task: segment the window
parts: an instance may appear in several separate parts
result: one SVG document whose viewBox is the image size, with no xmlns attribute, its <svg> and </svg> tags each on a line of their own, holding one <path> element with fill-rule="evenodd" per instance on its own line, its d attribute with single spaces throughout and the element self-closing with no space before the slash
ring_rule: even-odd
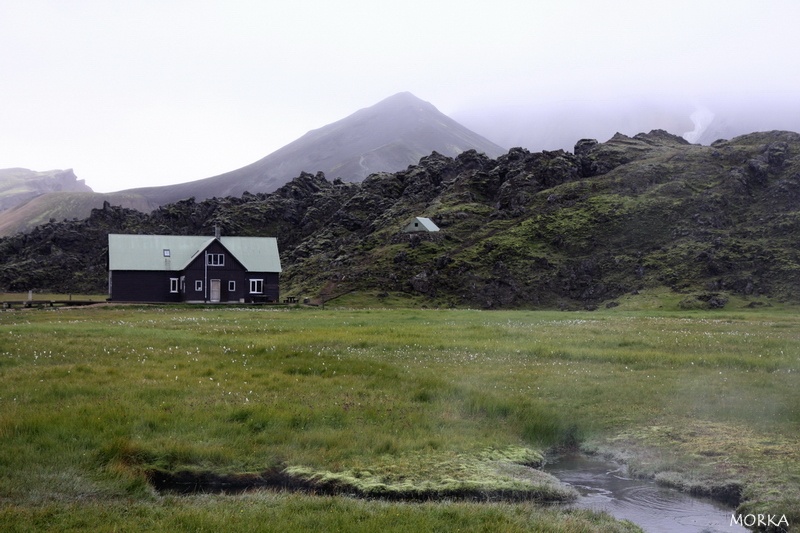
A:
<svg viewBox="0 0 800 533">
<path fill-rule="evenodd" d="M 169 257 L 171 256 L 171 252 L 170 249 L 163 249 L 163 256 L 165 257 Z"/>
<path fill-rule="evenodd" d="M 170 293 L 178 293 L 179 291 L 179 278 L 170 278 Z"/>
<path fill-rule="evenodd" d="M 228 291 L 230 292 L 234 292 L 236 287 L 236 285 L 235 281 L 229 281 L 228 287 Z"/>
<path fill-rule="evenodd" d="M 214 254 L 210 253 L 206 255 L 207 259 L 207 266 L 224 266 L 224 254 Z"/>
<path fill-rule="evenodd" d="M 195 283 L 195 291 L 197 292 L 201 292 L 203 289 L 203 281 L 201 280 L 196 280 Z"/>
<path fill-rule="evenodd" d="M 263 279 L 250 279 L 250 294 L 259 294 L 263 293 Z"/>
</svg>

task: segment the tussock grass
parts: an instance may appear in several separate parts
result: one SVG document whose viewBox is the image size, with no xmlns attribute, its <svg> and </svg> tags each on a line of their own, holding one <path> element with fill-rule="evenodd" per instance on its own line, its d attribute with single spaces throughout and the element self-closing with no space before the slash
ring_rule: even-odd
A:
<svg viewBox="0 0 800 533">
<path fill-rule="evenodd" d="M 155 494 L 147 482 L 147 471 L 254 473 L 276 468 L 315 480 L 356 488 L 364 494 L 435 494 L 523 492 L 534 494 L 557 486 L 531 469 L 548 449 L 590 444 L 602 450 L 659 450 L 661 461 L 640 471 L 685 488 L 737 482 L 749 508 L 777 510 L 800 501 L 800 467 L 781 452 L 754 463 L 759 452 L 790 449 L 800 438 L 800 340 L 796 313 L 769 308 L 713 313 L 615 309 L 592 313 L 446 310 L 170 308 L 109 306 L 100 308 L 0 312 L 0 500 L 6 506 L 0 517 L 3 527 L 26 516 L 35 524 L 51 513 L 65 528 L 74 527 L 77 502 L 105 502 L 83 517 L 124 525 L 123 502 L 135 502 L 130 524 L 166 529 L 185 519 L 185 525 L 233 512 L 241 501 L 261 498 L 272 501 L 284 530 L 296 524 L 284 508 L 298 504 L 332 528 L 341 523 L 340 512 L 365 512 L 373 516 L 365 522 L 398 530 L 432 523 L 452 512 L 454 523 L 495 524 L 510 530 L 537 530 L 519 517 L 536 514 L 554 530 L 577 531 L 568 525 L 575 516 L 531 510 L 530 504 L 499 505 L 483 508 L 451 503 L 409 507 L 330 498 L 331 513 L 318 512 L 319 501 L 307 496 L 263 495 L 206 498 L 206 509 L 193 500 Z M 745 428 L 753 436 L 744 448 L 730 447 L 722 427 L 736 434 Z M 403 518 L 393 526 L 385 521 L 396 511 Z M 576 525 L 602 519 L 581 515 Z M 739 465 L 734 471 L 718 474 L 725 464 Z M 657 427 L 674 428 L 670 433 L 648 429 Z M 713 456 L 716 445 L 729 451 Z M 707 455 L 695 455 L 701 443 Z"/>
</svg>

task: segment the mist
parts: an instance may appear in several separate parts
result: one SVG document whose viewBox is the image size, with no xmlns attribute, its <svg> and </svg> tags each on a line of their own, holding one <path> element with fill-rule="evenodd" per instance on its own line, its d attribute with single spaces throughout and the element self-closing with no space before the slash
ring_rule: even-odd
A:
<svg viewBox="0 0 800 533">
<path fill-rule="evenodd" d="M 534 151 L 561 149 L 571 151 L 578 140 L 590 137 L 604 143 L 618 132 L 628 136 L 660 129 L 681 137 L 691 143 L 708 145 L 719 139 L 728 139 L 751 132 L 777 130 L 800 131 L 800 102 L 787 98 L 746 99 L 742 98 L 707 97 L 703 99 L 669 97 L 649 98 L 644 96 L 636 98 L 620 98 L 574 99 L 521 103 L 511 105 L 489 104 L 484 107 L 462 108 L 450 114 L 454 119 L 504 148 L 521 147 Z"/>
<path fill-rule="evenodd" d="M 796 28 L 800 5 L 795 0 L 703 2 L 680 0 L 657 6 L 624 0 L 539 2 L 499 0 L 490 6 L 461 0 L 387 2 L 378 6 L 352 0 L 337 2 L 204 2 L 132 3 L 122 6 L 98 0 L 75 2 L 31 0 L 5 3 L 0 18 L 0 47 L 14 52 L 0 55 L 4 77 L 0 92 L 0 168 L 22 167 L 37 170 L 71 168 L 97 192 L 192 181 L 231 171 L 261 159 L 304 135 L 400 92 L 409 91 L 467 127 L 504 147 L 523 146 L 531 150 L 570 148 L 582 137 L 606 140 L 618 132 L 630 135 L 659 128 L 698 141 L 760 129 L 798 129 L 796 94 L 800 93 L 797 52 L 800 36 Z"/>
</svg>

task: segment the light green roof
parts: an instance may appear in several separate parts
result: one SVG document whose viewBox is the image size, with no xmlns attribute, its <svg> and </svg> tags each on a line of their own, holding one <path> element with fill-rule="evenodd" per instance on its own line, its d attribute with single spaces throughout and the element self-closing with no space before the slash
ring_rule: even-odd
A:
<svg viewBox="0 0 800 533">
<path fill-rule="evenodd" d="M 151 235 L 135 235 L 109 234 L 109 270 L 135 270 L 142 271 L 161 270 L 176 271 L 183 270 L 196 256 L 204 251 L 215 239 L 215 237 L 199 236 Z M 274 237 L 220 237 L 219 241 L 249 272 L 281 272 L 277 241 Z"/>
<path fill-rule="evenodd" d="M 273 237 L 226 237 L 224 236 L 219 239 L 222 245 L 230 251 L 245 267 L 248 271 L 255 272 L 281 272 L 281 267 L 279 253 L 277 243 L 277 239 Z"/>
<path fill-rule="evenodd" d="M 421 217 L 417 217 L 409 223 L 403 230 L 405 232 L 436 232 L 440 231 L 439 227 L 431 220 L 428 218 Z"/>
</svg>

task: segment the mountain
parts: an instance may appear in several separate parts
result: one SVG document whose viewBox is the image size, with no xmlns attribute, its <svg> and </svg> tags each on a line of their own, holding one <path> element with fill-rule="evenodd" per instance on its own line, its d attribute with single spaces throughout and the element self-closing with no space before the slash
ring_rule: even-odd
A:
<svg viewBox="0 0 800 533">
<path fill-rule="evenodd" d="M 326 302 L 348 293 L 377 304 L 385 298 L 401 298 L 410 304 L 572 309 L 614 305 L 617 299 L 644 289 L 668 288 L 688 307 L 723 307 L 731 294 L 760 301 L 768 297 L 798 303 L 800 297 L 800 134 L 783 131 L 759 132 L 703 146 L 657 129 L 631 137 L 618 133 L 604 143 L 581 139 L 570 153 L 563 150 L 532 152 L 518 147 L 494 159 L 470 149 L 453 158 L 434 152 L 406 170 L 373 174 L 359 184 L 327 179 L 322 173 L 303 173 L 274 192 L 204 200 L 186 199 L 145 214 L 107 204 L 84 221 L 50 222 L 27 234 L 0 239 L 0 289 L 8 291 L 35 289 L 75 292 L 105 291 L 107 233 L 163 233 L 208 235 L 219 225 L 225 234 L 277 236 L 284 270 L 281 279 L 282 294 Z M 430 217 L 442 231 L 435 234 L 409 235 L 401 231 L 416 216 Z"/>
<path fill-rule="evenodd" d="M 148 212 L 159 206 L 140 195 L 125 193 L 67 192 L 61 191 L 41 194 L 25 202 L 0 212 L 0 236 L 27 232 L 39 225 L 52 220 L 58 221 L 75 219 L 82 220 L 90 216 L 93 209 L 100 207 L 106 202 L 127 208 Z"/>
<path fill-rule="evenodd" d="M 9 169 L 0 169 L 0 212 L 23 203 L 42 194 L 56 192 L 92 192 L 91 188 L 86 185 L 84 181 L 77 178 L 71 169 L 65 170 L 54 170 L 39 172 L 21 168 L 13 168 Z"/>
<path fill-rule="evenodd" d="M 18 232 L 26 232 L 38 225 L 52 220 L 75 219 L 83 219 L 89 216 L 92 209 L 102 206 L 105 200 L 121 206 L 150 211 L 157 206 L 144 198 L 133 194 L 97 194 L 81 180 L 77 178 L 72 169 L 39 172 L 21 168 L 10 169 L 0 169 L 0 235 L 11 235 Z"/>
<path fill-rule="evenodd" d="M 321 171 L 332 177 L 339 177 L 346 181 L 360 181 L 375 172 L 402 170 L 433 151 L 452 156 L 473 149 L 493 157 L 501 155 L 505 150 L 462 126 L 437 110 L 433 105 L 406 92 L 397 94 L 336 122 L 312 131 L 297 140 L 248 166 L 214 177 L 175 185 L 141 188 L 106 194 L 90 194 L 92 190 L 75 177 L 71 170 L 39 173 L 22 169 L 0 170 L 0 236 L 23 232 L 51 219 L 57 220 L 88 217 L 92 208 L 99 208 L 106 202 L 128 208 L 149 211 L 161 205 L 192 197 L 201 200 L 214 197 L 239 196 L 246 192 L 271 192 L 304 171 L 312 172 Z M 69 191 L 82 191 L 83 195 L 62 195 Z"/>
<path fill-rule="evenodd" d="M 357 182 L 376 172 L 392 172 L 404 169 L 434 151 L 453 157 L 464 151 L 473 149 L 493 157 L 500 156 L 506 150 L 462 126 L 436 109 L 432 104 L 422 101 L 407 91 L 390 97 L 370 107 L 362 109 L 343 119 L 310 132 L 263 158 L 245 167 L 213 177 L 175 185 L 134 189 L 130 191 L 144 196 L 161 205 L 190 197 L 200 200 L 213 197 L 239 196 L 243 193 L 272 192 L 302 172 L 321 172 L 332 178 L 340 178 L 344 181 Z"/>
</svg>

